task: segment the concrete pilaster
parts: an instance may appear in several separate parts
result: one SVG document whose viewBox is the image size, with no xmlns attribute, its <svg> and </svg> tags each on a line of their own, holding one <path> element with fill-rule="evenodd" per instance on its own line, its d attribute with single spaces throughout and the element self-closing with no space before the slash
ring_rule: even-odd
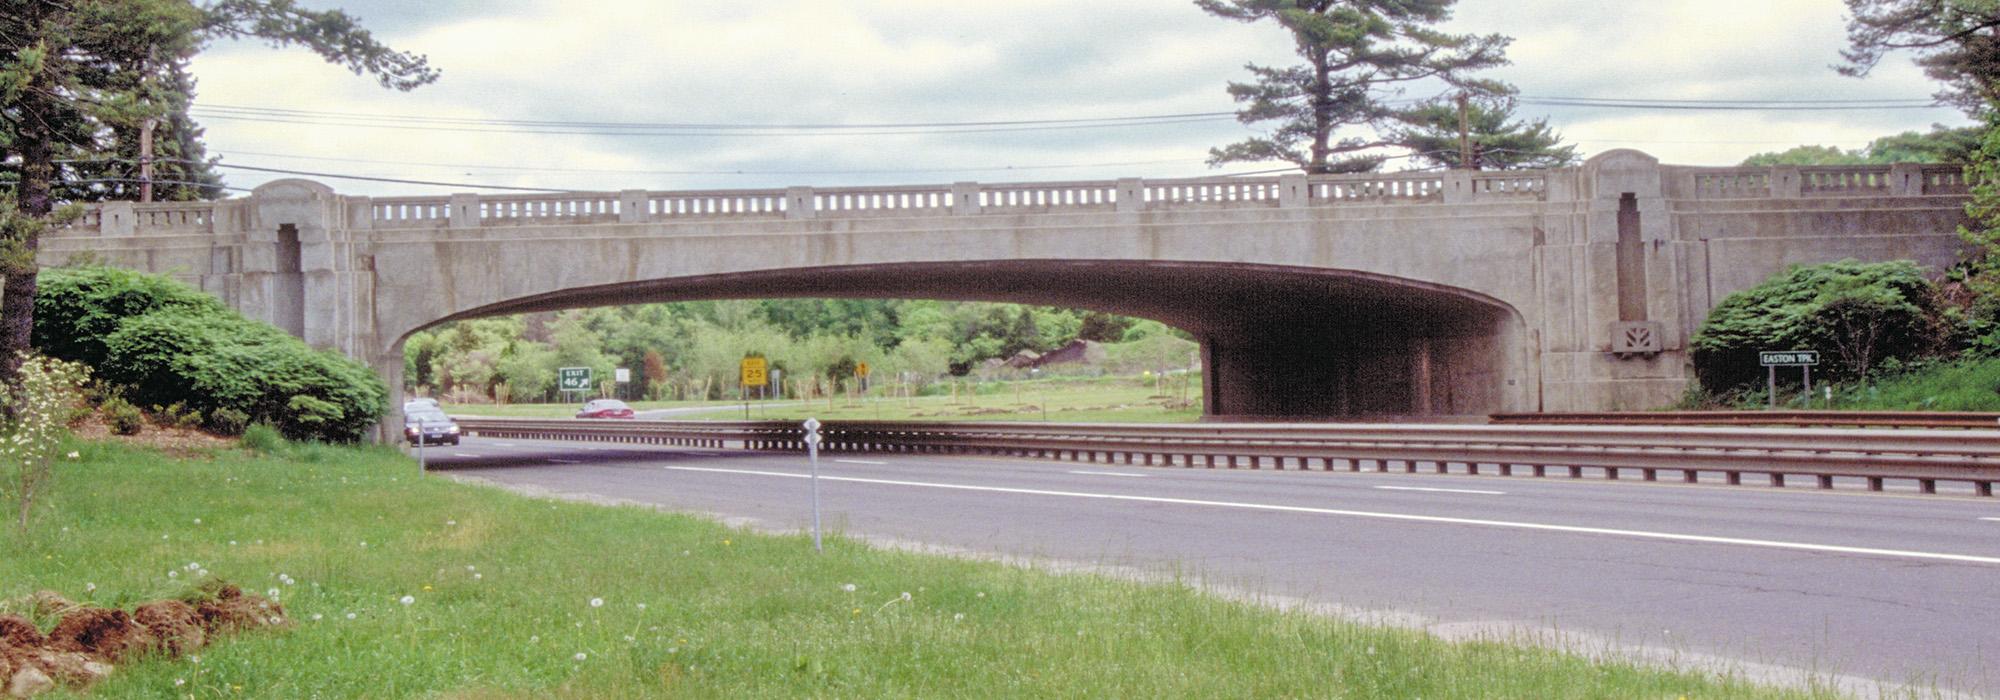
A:
<svg viewBox="0 0 2000 700">
<path fill-rule="evenodd" d="M 1142 180 L 1135 178 L 1124 178 L 1118 180 L 1116 186 L 1116 202 L 1115 209 L 1119 212 L 1135 212 L 1142 211 L 1145 207 L 1144 192 L 1144 185 Z"/>
<path fill-rule="evenodd" d="M 980 213 L 982 208 L 980 202 L 980 186 L 975 182 L 957 182 L 952 185 L 952 214 L 957 215 L 975 215 Z"/>
<path fill-rule="evenodd" d="M 1785 198 L 1796 198 L 1801 196 L 1803 191 L 1803 174 L 1800 168 L 1796 166 L 1776 166 L 1771 168 L 1769 179 L 1769 185 L 1772 197 Z"/>
<path fill-rule="evenodd" d="M 475 228 L 480 225 L 481 211 L 479 194 L 457 193 L 450 195 L 448 207 L 449 213 L 449 228 L 464 229 Z"/>
<path fill-rule="evenodd" d="M 1888 184 L 1892 195 L 1897 196 L 1918 196 L 1923 195 L 1925 190 L 1923 178 L 1922 165 L 1914 163 L 1896 163 L 1891 165 Z"/>
<path fill-rule="evenodd" d="M 1302 173 L 1288 173 L 1279 176 L 1279 191 L 1280 207 L 1285 208 L 1296 208 L 1310 206 L 1310 192 L 1307 177 Z"/>
<path fill-rule="evenodd" d="M 1442 178 L 1443 187 L 1442 196 L 1442 201 L 1447 204 L 1459 204 L 1472 202 L 1475 196 L 1473 180 L 1473 171 L 1458 169 L 1444 171 Z"/>
<path fill-rule="evenodd" d="M 648 204 L 648 194 L 646 190 L 636 189 L 620 190 L 618 202 L 619 206 L 618 216 L 620 223 L 643 223 L 649 219 Z"/>
<path fill-rule="evenodd" d="M 816 202 L 816 195 L 812 187 L 789 187 L 786 192 L 786 219 L 799 220 L 813 219 L 817 217 Z"/>
<path fill-rule="evenodd" d="M 123 237 L 135 235 L 136 230 L 136 215 L 133 203 L 128 201 L 105 202 L 101 207 L 99 235 L 107 237 Z"/>
</svg>

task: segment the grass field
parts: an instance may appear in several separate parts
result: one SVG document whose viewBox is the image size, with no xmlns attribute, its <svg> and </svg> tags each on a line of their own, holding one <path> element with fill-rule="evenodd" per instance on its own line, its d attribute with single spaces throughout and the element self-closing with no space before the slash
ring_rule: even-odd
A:
<svg viewBox="0 0 2000 700">
<path fill-rule="evenodd" d="M 1193 422 L 1201 417 L 1199 381 L 1187 389 L 1185 403 L 1177 389 L 1134 378 L 1107 378 L 1094 380 L 1049 379 L 1011 382 L 962 383 L 958 392 L 908 397 L 894 395 L 888 388 L 880 388 L 866 396 L 749 402 L 748 418 L 797 421 L 809 417 L 828 419 L 985 421 L 995 420 L 1075 422 Z M 580 404 L 445 405 L 450 414 L 510 417 L 572 417 Z M 714 411 L 668 415 L 674 420 L 739 420 L 746 417 L 744 402 L 630 402 L 634 409 L 713 407 Z"/>
<path fill-rule="evenodd" d="M 59 467 L 57 488 L 28 535 L 0 532 L 0 600 L 14 600 L 43 588 L 109 605 L 168 595 L 190 586 L 190 565 L 257 591 L 273 588 L 296 622 L 292 629 L 235 635 L 191 658 L 150 660 L 121 668 L 90 697 L 296 698 L 785 697 L 1035 697 L 1661 698 L 1808 697 L 1707 677 L 1589 661 L 1542 650 L 1491 643 L 1450 644 L 1409 632 L 1365 627 L 1217 599 L 1189 589 L 872 549 L 836 536 L 817 557 L 805 536 L 760 536 L 691 517 L 532 499 L 418 474 L 411 460 L 388 450 L 290 446 L 278 457 L 230 451 L 209 459 L 184 460 L 90 442 Z"/>
</svg>

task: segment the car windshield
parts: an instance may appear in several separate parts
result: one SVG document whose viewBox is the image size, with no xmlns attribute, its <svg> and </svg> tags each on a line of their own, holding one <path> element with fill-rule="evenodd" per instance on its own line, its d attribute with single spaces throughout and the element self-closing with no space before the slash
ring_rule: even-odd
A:
<svg viewBox="0 0 2000 700">
<path fill-rule="evenodd" d="M 411 411 L 406 414 L 406 424 L 424 424 L 449 422 L 449 418 L 442 411 L 430 410 L 428 411 Z"/>
<path fill-rule="evenodd" d="M 586 404 L 585 410 L 596 410 L 619 409 L 628 407 L 621 400 L 595 400 Z"/>
</svg>

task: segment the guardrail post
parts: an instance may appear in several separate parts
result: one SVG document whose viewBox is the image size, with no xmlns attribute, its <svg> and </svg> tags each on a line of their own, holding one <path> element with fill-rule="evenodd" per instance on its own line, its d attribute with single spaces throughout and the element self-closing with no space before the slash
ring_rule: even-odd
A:
<svg viewBox="0 0 2000 700">
<path fill-rule="evenodd" d="M 957 182 L 952 185 L 952 215 L 975 215 L 981 213 L 980 195 L 981 191 L 980 185 L 975 182 Z"/>
<path fill-rule="evenodd" d="M 630 189 L 620 191 L 618 200 L 619 204 L 618 218 L 620 223 L 642 223 L 650 219 L 650 214 L 647 210 L 648 206 L 648 194 L 646 190 Z"/>
<path fill-rule="evenodd" d="M 449 227 L 454 229 L 469 228 L 476 228 L 480 222 L 480 198 L 479 194 L 463 193 L 449 195 Z"/>
<path fill-rule="evenodd" d="M 1443 188 L 1442 195 L 1443 203 L 1450 204 L 1468 203 L 1473 201 L 1475 197 L 1474 185 L 1472 177 L 1472 171 L 1457 169 L 1443 172 L 1442 183 Z"/>
</svg>

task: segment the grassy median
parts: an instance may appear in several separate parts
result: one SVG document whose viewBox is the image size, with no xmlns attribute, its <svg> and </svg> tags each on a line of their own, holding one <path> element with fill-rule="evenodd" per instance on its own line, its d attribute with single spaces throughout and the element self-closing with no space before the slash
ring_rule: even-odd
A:
<svg viewBox="0 0 2000 700">
<path fill-rule="evenodd" d="M 273 588 L 296 622 L 291 628 L 234 635 L 188 659 L 156 659 L 125 667 L 88 692 L 93 697 L 1004 697 L 1710 698 L 1809 696 L 1697 675 L 1594 662 L 1543 650 L 1491 643 L 1451 644 L 1406 631 L 1374 628 L 1221 600 L 1189 589 L 880 550 L 836 537 L 816 557 L 806 537 L 756 535 L 692 517 L 533 499 L 416 473 L 413 462 L 389 450 L 290 447 L 268 457 L 232 450 L 184 459 L 107 444 L 87 443 L 59 467 L 57 489 L 27 535 L 0 533 L 0 599 L 17 599 L 44 588 L 113 605 L 177 593 L 202 571 L 260 592 Z"/>
</svg>

